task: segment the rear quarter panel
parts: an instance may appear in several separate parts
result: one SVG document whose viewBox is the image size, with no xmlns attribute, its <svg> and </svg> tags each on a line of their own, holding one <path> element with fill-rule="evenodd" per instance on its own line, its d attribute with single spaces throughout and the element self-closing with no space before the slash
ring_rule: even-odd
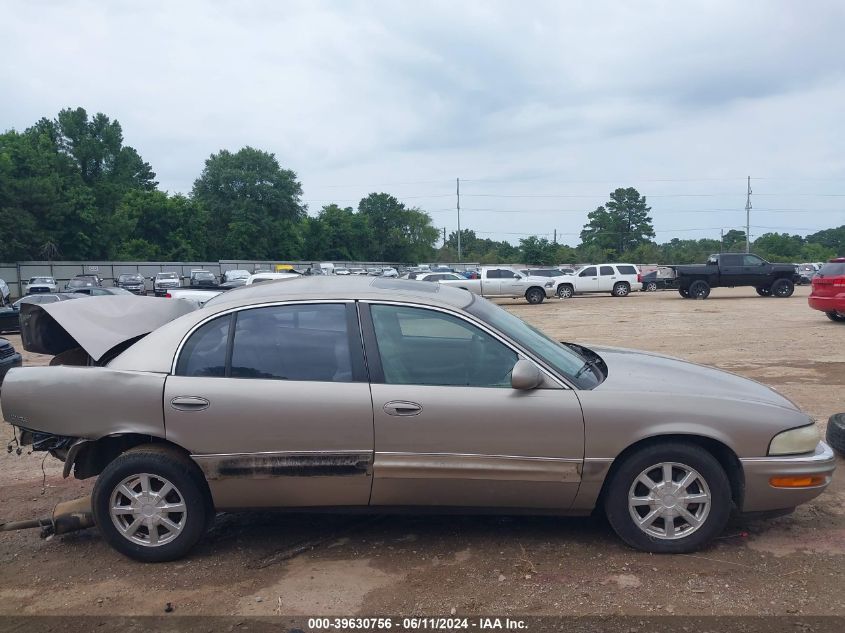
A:
<svg viewBox="0 0 845 633">
<path fill-rule="evenodd" d="M 81 438 L 95 439 L 109 435 L 129 432 L 164 437 L 162 401 L 165 375 L 145 372 L 120 371 L 99 367 L 55 366 L 51 367 L 29 367 L 14 369 L 7 374 L 0 397 L 0 407 L 6 421 L 16 426 L 36 431 Z"/>
</svg>

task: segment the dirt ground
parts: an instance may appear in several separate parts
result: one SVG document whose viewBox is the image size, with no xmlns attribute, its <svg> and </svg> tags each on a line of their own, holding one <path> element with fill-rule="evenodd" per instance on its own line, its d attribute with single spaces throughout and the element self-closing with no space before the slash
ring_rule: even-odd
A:
<svg viewBox="0 0 845 633">
<path fill-rule="evenodd" d="M 94 529 L 44 541 L 35 530 L 0 534 L 0 615 L 44 614 L 159 615 L 170 602 L 176 614 L 235 615 L 393 614 L 608 615 L 718 614 L 845 615 L 845 485 L 840 471 L 826 494 L 787 517 L 767 521 L 737 522 L 710 548 L 694 555 L 658 556 L 636 552 L 622 545 L 602 519 L 430 516 L 342 516 L 261 512 L 219 516 L 209 535 L 185 561 L 143 566 L 112 552 Z M 818 418 L 821 429 L 832 413 L 845 410 L 845 327 L 806 307 L 807 288 L 799 288 L 791 299 L 760 298 L 747 288 L 715 290 L 707 301 L 682 300 L 675 292 L 636 293 L 627 298 L 589 296 L 531 306 L 523 302 L 503 302 L 507 308 L 558 339 L 647 349 L 730 370 L 773 386 Z M 46 516 L 55 503 L 89 491 L 91 483 L 61 478 L 60 462 L 40 455 L 0 455 L 0 521 Z M 26 364 L 44 363 L 48 358 L 29 356 Z M 2 438 L 11 438 L 10 426 L 3 424 Z M 20 350 L 20 337 L 9 337 Z"/>
</svg>

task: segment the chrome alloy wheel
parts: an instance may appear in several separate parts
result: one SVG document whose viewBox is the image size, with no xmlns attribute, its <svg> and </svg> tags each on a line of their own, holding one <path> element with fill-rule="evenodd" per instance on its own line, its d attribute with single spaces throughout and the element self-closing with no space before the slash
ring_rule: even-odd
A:
<svg viewBox="0 0 845 633">
<path fill-rule="evenodd" d="M 183 496 L 173 484 L 163 477 L 145 473 L 140 473 L 128 477 L 115 487 L 110 498 L 109 513 L 114 524 L 122 535 L 129 541 L 147 547 L 156 547 L 171 542 L 179 536 L 185 526 L 187 518 L 187 509 Z"/>
<path fill-rule="evenodd" d="M 664 462 L 650 467 L 642 471 L 634 481 L 629 490 L 628 501 L 630 514 L 635 524 L 644 532 L 651 537 L 663 540 L 675 540 L 689 536 L 701 527 L 708 517 L 711 506 L 711 493 L 705 480 L 696 470 L 684 464 L 672 462 Z"/>
</svg>

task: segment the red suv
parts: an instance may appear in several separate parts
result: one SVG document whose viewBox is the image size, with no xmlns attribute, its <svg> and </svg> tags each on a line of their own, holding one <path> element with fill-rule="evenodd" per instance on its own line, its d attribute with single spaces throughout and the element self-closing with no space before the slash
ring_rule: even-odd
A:
<svg viewBox="0 0 845 633">
<path fill-rule="evenodd" d="M 840 322 L 845 322 L 845 256 L 831 260 L 821 268 L 819 272 L 812 280 L 812 290 L 808 300 L 809 306 L 814 309 L 822 311 L 833 321 Z"/>
</svg>

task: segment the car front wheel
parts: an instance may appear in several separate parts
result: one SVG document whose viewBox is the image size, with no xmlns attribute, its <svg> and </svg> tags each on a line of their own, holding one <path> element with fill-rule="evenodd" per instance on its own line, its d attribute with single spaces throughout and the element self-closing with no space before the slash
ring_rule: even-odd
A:
<svg viewBox="0 0 845 633">
<path fill-rule="evenodd" d="M 531 288 L 526 292 L 525 297 L 529 304 L 538 304 L 542 303 L 545 298 L 545 294 L 543 290 L 539 288 Z"/>
<path fill-rule="evenodd" d="M 564 299 L 571 298 L 574 293 L 573 287 L 568 284 L 561 284 L 557 290 L 557 295 L 560 299 Z"/>
<path fill-rule="evenodd" d="M 789 298 L 794 292 L 794 284 L 791 280 L 785 279 L 778 279 L 772 284 L 771 291 L 773 296 L 781 298 Z"/>
<path fill-rule="evenodd" d="M 682 553 L 694 551 L 703 547 L 722 532 L 728 520 L 732 505 L 731 489 L 728 478 L 718 461 L 703 448 L 689 444 L 666 442 L 645 447 L 628 456 L 612 474 L 605 497 L 605 512 L 612 527 L 622 540 L 636 549 L 656 553 Z"/>
<path fill-rule="evenodd" d="M 766 297 L 771 296 L 771 288 L 766 286 L 759 286 L 761 287 L 756 287 L 756 291 L 759 296 L 761 296 Z"/>
<path fill-rule="evenodd" d="M 92 492 L 92 504 L 95 521 L 103 537 L 119 552 L 131 558 L 144 562 L 158 562 L 174 560 L 182 557 L 197 543 L 204 534 L 211 511 L 203 477 L 196 465 L 188 458 L 175 450 L 153 445 L 146 445 L 127 451 L 110 463 L 99 476 Z"/>
</svg>

